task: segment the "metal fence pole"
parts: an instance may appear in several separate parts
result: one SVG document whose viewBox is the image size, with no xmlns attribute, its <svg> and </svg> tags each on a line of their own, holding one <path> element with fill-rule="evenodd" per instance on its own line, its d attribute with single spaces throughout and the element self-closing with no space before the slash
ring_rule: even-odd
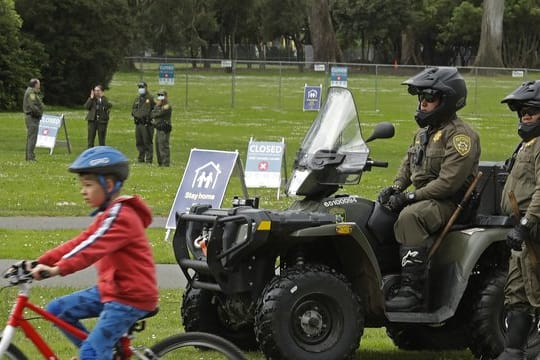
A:
<svg viewBox="0 0 540 360">
<path fill-rule="evenodd" d="M 188 73 L 186 69 L 185 78 L 185 108 L 187 111 L 188 107 L 188 100 L 189 87 L 188 83 L 189 83 Z"/>
<path fill-rule="evenodd" d="M 236 64 L 236 60 L 233 60 L 231 66 L 231 80 L 232 84 L 231 95 L 231 108 L 234 108 L 235 106 L 235 74 Z"/>
<path fill-rule="evenodd" d="M 280 61 L 279 66 L 279 70 L 278 89 L 278 109 L 281 109 L 281 105 L 282 89 L 282 64 Z"/>
</svg>

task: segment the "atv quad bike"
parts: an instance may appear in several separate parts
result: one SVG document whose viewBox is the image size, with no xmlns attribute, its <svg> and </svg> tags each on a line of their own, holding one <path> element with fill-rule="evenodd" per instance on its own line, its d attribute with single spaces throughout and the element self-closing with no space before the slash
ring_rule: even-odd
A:
<svg viewBox="0 0 540 360">
<path fill-rule="evenodd" d="M 345 359 L 355 354 L 365 327 L 386 327 L 387 333 L 399 348 L 413 350 L 470 349 L 476 357 L 494 358 L 503 350 L 505 333 L 504 286 L 509 252 L 504 242 L 513 219 L 500 215 L 498 205 L 505 174 L 501 163 L 481 163 L 484 176 L 479 184 L 480 204 L 477 213 L 451 228 L 429 261 L 425 309 L 417 312 L 386 312 L 385 301 L 398 287 L 400 275 L 399 245 L 394 238 L 393 227 L 397 216 L 377 202 L 353 195 L 332 195 L 343 185 L 359 183 L 362 173 L 376 167 L 386 167 L 388 163 L 371 160 L 367 143 L 377 138 L 388 138 L 394 136 L 394 127 L 389 123 L 378 123 L 369 139 L 364 140 L 352 93 L 344 88 L 330 88 L 324 105 L 307 134 L 297 154 L 287 192 L 303 198 L 284 211 L 258 209 L 258 199 L 237 199 L 233 207 L 217 209 L 203 204 L 193 206 L 188 213 L 178 213 L 173 245 L 176 258 L 188 281 L 181 310 L 185 331 L 206 331 L 225 337 L 245 349 L 260 348 L 269 359 Z M 540 349 L 540 339 L 535 328 L 529 336 L 528 354 L 533 357 Z"/>
</svg>

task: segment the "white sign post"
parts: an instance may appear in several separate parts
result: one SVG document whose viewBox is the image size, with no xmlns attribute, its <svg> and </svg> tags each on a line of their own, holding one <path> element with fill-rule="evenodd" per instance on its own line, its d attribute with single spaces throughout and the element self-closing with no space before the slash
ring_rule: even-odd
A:
<svg viewBox="0 0 540 360">
<path fill-rule="evenodd" d="M 277 188 L 277 197 L 279 200 L 280 189 L 282 182 L 281 171 L 285 162 L 285 143 L 283 137 L 281 142 L 272 142 L 254 141 L 253 138 L 249 139 L 245 175 L 246 186 L 249 188 Z"/>
<path fill-rule="evenodd" d="M 66 124 L 65 125 L 64 115 L 57 115 L 43 114 L 39 124 L 38 133 L 36 144 L 36 147 L 42 147 L 50 149 L 50 154 L 52 155 L 54 148 L 57 143 L 62 143 L 66 145 L 69 153 L 71 153 L 71 147 L 69 141 Z M 63 126 L 66 140 L 62 141 L 58 141 L 57 138 L 59 131 Z"/>
</svg>

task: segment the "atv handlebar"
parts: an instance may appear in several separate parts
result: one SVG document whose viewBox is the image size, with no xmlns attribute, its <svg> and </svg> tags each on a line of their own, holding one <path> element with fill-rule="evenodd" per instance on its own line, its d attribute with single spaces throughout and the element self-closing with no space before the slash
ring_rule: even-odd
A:
<svg viewBox="0 0 540 360">
<path fill-rule="evenodd" d="M 387 168 L 388 166 L 388 162 L 384 162 L 372 160 L 368 160 L 366 164 L 370 166 L 371 167 L 382 167 Z"/>
</svg>

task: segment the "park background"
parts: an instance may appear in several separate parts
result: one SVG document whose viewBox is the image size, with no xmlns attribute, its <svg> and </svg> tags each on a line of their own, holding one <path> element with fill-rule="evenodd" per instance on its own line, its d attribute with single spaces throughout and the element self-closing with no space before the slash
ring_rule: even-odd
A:
<svg viewBox="0 0 540 360">
<path fill-rule="evenodd" d="M 192 148 L 233 151 L 238 149 L 240 160 L 245 161 L 250 137 L 263 141 L 285 140 L 287 170 L 289 174 L 300 143 L 318 112 L 302 110 L 304 84 L 323 84 L 326 93 L 329 72 L 298 71 L 297 64 L 276 64 L 261 70 L 239 65 L 233 73 L 218 63 L 208 70 L 198 70 L 175 63 L 175 85 L 159 85 L 158 67 L 163 58 L 153 63 L 140 64 L 137 71 L 116 73 L 106 94 L 113 104 L 107 139 L 107 144 L 118 148 L 130 158 L 131 174 L 124 187 L 124 194 L 141 194 L 156 216 L 168 215 Z M 22 112 L 1 112 L 2 136 L 0 143 L 0 194 L 0 216 L 88 216 L 90 211 L 80 197 L 77 176 L 66 171 L 67 167 L 86 146 L 86 112 L 82 106 L 69 108 L 46 105 L 46 114 L 64 114 L 72 152 L 59 143 L 52 153 L 46 148 L 36 148 L 37 162 L 25 162 L 24 157 L 26 131 Z M 379 190 L 390 183 L 417 127 L 413 117 L 418 102 L 401 83 L 424 67 L 382 66 L 377 72 L 373 66 L 349 67 L 348 86 L 355 98 L 364 137 L 368 136 L 377 122 L 390 121 L 395 125 L 396 133 L 393 139 L 381 139 L 370 143 L 372 159 L 389 162 L 389 166 L 364 173 L 360 184 L 347 187 L 339 191 L 374 199 Z M 537 74 L 534 70 L 520 72 L 504 69 L 461 68 L 469 93 L 467 104 L 458 114 L 479 132 L 482 144 L 482 161 L 502 161 L 510 155 L 519 140 L 517 133 L 517 117 L 500 100 L 525 80 L 534 79 Z M 161 87 L 168 91 L 173 109 L 171 141 L 171 168 L 137 163 L 131 105 L 137 94 L 137 81 L 145 80 L 154 94 Z M 75 230 L 56 229 L 44 231 L 0 229 L 0 254 L 2 258 L 31 259 L 79 232 Z M 397 349 L 386 336 L 383 329 L 367 329 L 357 353 L 358 359 L 473 359 L 469 351 L 443 352 L 405 352 Z M 181 290 L 161 289 L 161 312 L 147 324 L 149 329 L 138 336 L 141 341 L 152 342 L 183 330 L 179 314 Z M 148 230 L 157 263 L 175 263 L 171 243 L 164 239 L 165 229 L 153 228 Z M 294 200 L 289 197 L 276 198 L 276 189 L 249 189 L 250 196 L 260 196 L 261 208 L 284 209 Z M 70 289 L 40 287 L 34 289 L 40 304 L 44 304 L 52 297 L 65 293 Z M 242 195 L 239 179 L 232 177 L 222 206 L 230 206 L 233 195 Z M 1 291 L 0 319 L 5 321 L 14 289 Z M 53 328 L 45 333 L 57 342 L 62 354 L 71 355 L 73 350 Z M 250 359 L 262 358 L 262 354 L 252 353 Z M 64 139 L 62 130 L 57 139 Z"/>
</svg>

